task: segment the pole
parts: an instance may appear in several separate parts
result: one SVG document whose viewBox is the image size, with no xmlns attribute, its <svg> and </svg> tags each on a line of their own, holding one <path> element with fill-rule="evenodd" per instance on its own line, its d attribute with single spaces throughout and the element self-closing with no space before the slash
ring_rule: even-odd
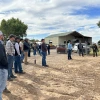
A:
<svg viewBox="0 0 100 100">
<path fill-rule="evenodd" d="M 34 64 L 36 64 L 36 55 L 34 55 Z"/>
</svg>

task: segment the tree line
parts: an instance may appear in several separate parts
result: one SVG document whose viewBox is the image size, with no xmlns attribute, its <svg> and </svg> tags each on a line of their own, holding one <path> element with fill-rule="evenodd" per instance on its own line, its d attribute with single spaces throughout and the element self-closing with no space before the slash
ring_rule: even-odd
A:
<svg viewBox="0 0 100 100">
<path fill-rule="evenodd" d="M 13 34 L 17 36 L 23 37 L 27 36 L 26 30 L 27 32 L 28 27 L 25 23 L 24 25 L 24 22 L 23 22 L 17 18 L 18 19 L 12 18 L 7 20 L 3 19 L 1 22 L 0 29 L 2 31 L 6 38 L 11 34 Z"/>
</svg>

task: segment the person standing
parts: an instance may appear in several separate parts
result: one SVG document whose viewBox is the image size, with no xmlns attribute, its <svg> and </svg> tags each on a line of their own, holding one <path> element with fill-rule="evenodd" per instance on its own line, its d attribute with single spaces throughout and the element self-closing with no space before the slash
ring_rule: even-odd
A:
<svg viewBox="0 0 100 100">
<path fill-rule="evenodd" d="M 39 44 L 39 53 L 41 57 L 41 44 Z"/>
<path fill-rule="evenodd" d="M 93 44 L 92 48 L 93 50 L 93 57 L 97 56 L 95 57 L 99 56 L 97 55 L 98 49 L 98 48 L 96 44 Z"/>
<path fill-rule="evenodd" d="M 12 33 L 9 37 L 9 39 L 6 44 L 6 50 L 8 63 L 8 81 L 12 81 L 12 78 L 16 78 L 16 75 L 15 77 L 12 71 L 13 64 L 15 52 L 14 45 L 15 37 Z"/>
<path fill-rule="evenodd" d="M 24 48 L 23 49 L 25 58 L 24 56 L 24 63 L 27 64 L 28 64 L 27 60 L 28 56 L 28 52 L 29 48 L 30 48 L 28 43 L 28 39 L 26 38 L 24 42 L 24 47 L 23 45 Z"/>
<path fill-rule="evenodd" d="M 50 55 L 50 45 L 49 43 L 47 47 L 48 51 L 48 55 Z"/>
<path fill-rule="evenodd" d="M 83 50 L 83 46 L 81 42 L 78 44 L 78 46 L 79 56 L 81 56 L 81 53 L 84 58 Z"/>
<path fill-rule="evenodd" d="M 28 53 L 28 57 L 32 56 L 31 55 L 31 45 L 29 39 L 28 41 L 29 48 Z"/>
<path fill-rule="evenodd" d="M 36 55 L 37 45 L 35 42 L 32 46 L 33 50 L 33 55 L 35 56 Z"/>
<path fill-rule="evenodd" d="M 19 36 L 18 38 L 17 36 L 15 39 L 15 60 L 14 65 L 15 73 L 18 73 L 23 74 L 24 73 L 22 69 L 21 60 L 21 49 L 19 44 L 20 40 Z"/>
<path fill-rule="evenodd" d="M 2 95 L 4 88 L 5 90 L 7 80 L 8 72 L 8 65 L 6 53 L 3 43 L 3 41 L 4 37 L 2 32 L 0 30 L 0 100 L 2 100 Z"/>
<path fill-rule="evenodd" d="M 36 65 L 36 56 L 37 44 L 35 43 L 32 45 L 34 58 L 34 62 Z"/>
<path fill-rule="evenodd" d="M 72 51 L 72 46 L 71 41 L 69 41 L 68 46 L 68 60 L 71 60 L 72 59 L 71 55 Z"/>
<path fill-rule="evenodd" d="M 24 57 L 23 44 L 23 39 L 20 39 L 20 43 L 19 43 L 21 50 L 21 61 L 23 64 Z"/>
<path fill-rule="evenodd" d="M 46 64 L 46 60 L 47 48 L 45 43 L 45 39 L 42 39 L 41 42 L 42 42 L 41 46 L 42 56 L 42 66 L 47 67 L 49 66 L 47 65 Z"/>
</svg>

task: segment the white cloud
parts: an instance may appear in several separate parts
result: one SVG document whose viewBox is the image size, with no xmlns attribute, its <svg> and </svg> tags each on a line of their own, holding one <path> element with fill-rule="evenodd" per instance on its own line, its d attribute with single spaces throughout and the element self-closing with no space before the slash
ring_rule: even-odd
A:
<svg viewBox="0 0 100 100">
<path fill-rule="evenodd" d="M 98 21 L 100 20 L 100 16 L 99 16 L 96 18 L 88 18 L 88 16 L 86 15 L 72 15 L 73 12 L 75 12 L 75 10 L 79 10 L 86 9 L 85 7 L 87 6 L 91 7 L 93 6 L 97 7 L 100 5 L 100 1 L 98 0 L 62 0 L 26 0 L 0 0 L 0 17 L 0 21 L 3 19 L 8 19 L 12 17 L 18 18 L 22 20 L 26 25 L 27 23 L 29 27 L 27 31 L 28 36 L 30 34 L 39 34 L 48 33 L 52 34 L 61 32 L 66 31 L 78 30 L 81 26 L 83 29 L 83 30 L 78 31 L 83 33 L 83 34 L 95 37 L 95 36 L 99 36 L 99 31 L 100 29 L 97 27 L 93 27 L 95 28 L 91 29 L 91 26 L 95 26 Z"/>
</svg>

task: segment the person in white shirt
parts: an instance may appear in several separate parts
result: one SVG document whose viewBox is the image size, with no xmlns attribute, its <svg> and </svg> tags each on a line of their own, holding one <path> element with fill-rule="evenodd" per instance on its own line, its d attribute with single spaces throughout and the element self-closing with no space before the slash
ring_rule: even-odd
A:
<svg viewBox="0 0 100 100">
<path fill-rule="evenodd" d="M 15 41 L 15 59 L 14 66 L 15 70 L 14 68 L 15 72 L 16 73 L 24 74 L 24 73 L 22 69 L 21 60 L 21 49 L 19 45 L 20 39 L 21 38 L 17 37 L 15 39 L 16 43 Z"/>
<path fill-rule="evenodd" d="M 20 39 L 20 43 L 19 43 L 21 50 L 21 61 L 23 64 L 24 57 L 23 44 L 23 39 Z"/>
</svg>

